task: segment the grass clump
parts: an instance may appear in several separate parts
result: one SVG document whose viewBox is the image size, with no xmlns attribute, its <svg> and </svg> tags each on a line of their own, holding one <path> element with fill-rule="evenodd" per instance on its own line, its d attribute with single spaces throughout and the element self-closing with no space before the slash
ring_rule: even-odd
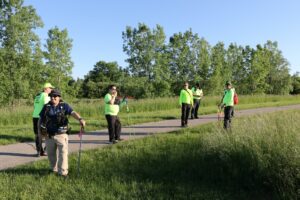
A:
<svg viewBox="0 0 300 200">
<path fill-rule="evenodd" d="M 300 111 L 285 111 L 262 115 L 234 119 L 232 132 L 223 131 L 221 124 L 215 123 L 189 129 L 185 129 L 167 134 L 158 134 L 145 138 L 132 141 L 126 141 L 116 145 L 101 149 L 83 152 L 81 160 L 81 173 L 79 179 L 77 175 L 77 155 L 70 156 L 70 176 L 68 180 L 64 180 L 47 172 L 48 162 L 44 161 L 0 173 L 0 199 L 7 195 L 13 199 L 250 199 L 299 199 L 300 163 L 300 124 L 294 119 L 299 119 Z M 37 188 L 36 185 L 43 185 Z"/>
</svg>

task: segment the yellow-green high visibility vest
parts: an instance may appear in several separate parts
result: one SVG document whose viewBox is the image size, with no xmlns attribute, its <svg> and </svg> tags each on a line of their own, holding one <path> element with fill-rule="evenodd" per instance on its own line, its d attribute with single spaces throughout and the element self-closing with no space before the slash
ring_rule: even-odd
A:
<svg viewBox="0 0 300 200">
<path fill-rule="evenodd" d="M 193 86 L 192 90 L 193 94 L 193 99 L 199 99 L 200 101 L 201 97 L 202 99 L 203 93 L 202 89 L 194 88 Z"/>
<path fill-rule="evenodd" d="M 223 100 L 223 104 L 226 106 L 234 106 L 234 102 L 233 98 L 234 98 L 235 89 L 233 88 L 232 88 L 228 90 L 225 90 Z"/>
<path fill-rule="evenodd" d="M 180 93 L 179 102 L 180 106 L 183 102 L 184 103 L 193 105 L 193 100 L 192 96 L 193 98 L 192 91 L 190 89 L 184 90 L 186 89 L 182 89 Z"/>
<path fill-rule="evenodd" d="M 41 116 L 39 115 L 44 105 L 48 103 L 50 100 L 50 98 L 47 93 L 43 92 L 40 93 L 35 97 L 34 102 L 34 109 L 32 117 L 34 118 L 38 118 Z"/>
<path fill-rule="evenodd" d="M 111 94 L 107 93 L 104 98 L 105 106 L 105 115 L 110 115 L 114 116 L 118 115 L 119 109 L 119 105 L 112 105 L 111 106 L 110 101 L 112 98 Z"/>
</svg>

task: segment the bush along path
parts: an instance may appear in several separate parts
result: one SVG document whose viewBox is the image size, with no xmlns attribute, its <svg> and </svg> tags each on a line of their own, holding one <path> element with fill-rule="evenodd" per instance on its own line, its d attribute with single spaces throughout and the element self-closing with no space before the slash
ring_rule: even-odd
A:
<svg viewBox="0 0 300 200">
<path fill-rule="evenodd" d="M 9 145 L 0 146 L 0 170 L 3 170 L 21 165 L 22 165 L 46 158 L 47 157 L 36 157 L 36 152 L 34 142 L 28 143 L 21 143 Z M 174 120 L 167 120 L 156 122 L 145 123 L 141 124 L 124 127 L 122 129 L 121 137 L 126 140 L 136 139 L 148 136 L 157 133 L 162 133 L 169 132 L 181 129 L 180 125 L 180 119 L 176 119 Z M 106 129 L 104 130 L 84 133 L 82 137 L 82 149 L 84 150 L 97 148 L 109 145 L 107 144 L 108 140 L 108 133 Z M 235 117 L 247 116 L 251 115 L 267 113 L 278 111 L 300 109 L 300 104 L 296 104 L 298 105 L 293 105 L 277 107 L 273 107 L 252 109 L 247 110 L 235 111 Z M 189 127 L 193 127 L 199 125 L 211 122 L 215 122 L 218 121 L 218 117 L 216 112 L 216 114 L 202 115 L 199 119 L 189 120 Z M 76 135 L 69 135 L 69 153 L 78 152 L 80 140 L 79 136 L 75 134 Z"/>
</svg>

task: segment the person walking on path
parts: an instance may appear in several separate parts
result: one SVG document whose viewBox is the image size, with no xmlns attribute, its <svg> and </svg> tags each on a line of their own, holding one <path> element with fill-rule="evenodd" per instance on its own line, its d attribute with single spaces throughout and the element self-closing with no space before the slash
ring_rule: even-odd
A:
<svg viewBox="0 0 300 200">
<path fill-rule="evenodd" d="M 38 123 L 40 116 L 41 115 L 39 115 L 44 105 L 48 103 L 50 100 L 49 94 L 54 87 L 50 84 L 52 83 L 45 83 L 43 87 L 43 91 L 39 93 L 35 96 L 34 103 L 34 109 L 32 117 L 33 117 L 33 128 L 35 136 L 35 141 L 37 153 L 37 157 L 42 156 L 46 156 L 45 150 L 44 149 L 42 145 L 42 137 L 39 133 L 38 135 Z"/>
<path fill-rule="evenodd" d="M 108 126 L 109 138 L 109 142 L 107 143 L 112 144 L 117 143 L 117 142 L 122 140 L 120 136 L 121 132 L 121 122 L 118 116 L 117 116 L 119 112 L 120 107 L 119 106 L 121 102 L 120 101 L 117 97 L 118 96 L 117 89 L 116 85 L 110 85 L 109 88 L 109 92 L 105 95 L 104 99 L 105 107 L 105 115 L 107 122 Z"/>
<path fill-rule="evenodd" d="M 201 99 L 203 96 L 203 92 L 201 88 L 200 89 L 200 85 L 201 84 L 197 83 L 195 88 L 194 86 L 191 91 L 192 91 L 193 95 L 193 105 L 191 113 L 191 119 L 197 118 L 196 119 L 200 118 L 198 116 L 198 110 L 200 106 L 201 100 Z"/>
<path fill-rule="evenodd" d="M 225 84 L 225 90 L 224 95 L 222 99 L 221 107 L 224 107 L 224 129 L 228 130 L 231 126 L 232 113 L 234 106 L 234 96 L 235 90 L 232 86 L 231 82 L 227 81 Z"/>
<path fill-rule="evenodd" d="M 70 115 L 80 122 L 79 123 L 83 128 L 85 125 L 85 121 L 81 118 L 79 114 L 72 109 L 68 104 L 62 101 L 60 91 L 54 88 L 49 95 L 51 99 L 50 102 L 45 105 L 40 113 L 39 129 L 44 128 L 46 129 L 48 134 L 46 140 L 47 152 L 51 170 L 56 173 L 64 177 L 67 177 L 68 173 L 68 117 L 66 116 Z M 58 155 L 56 154 L 58 149 Z"/>
<path fill-rule="evenodd" d="M 193 98 L 192 91 L 188 88 L 189 86 L 188 82 L 185 82 L 183 86 L 183 89 L 180 91 L 179 104 L 181 107 L 181 127 L 187 127 L 188 125 L 188 119 L 191 107 L 192 105 L 193 107 Z"/>
</svg>

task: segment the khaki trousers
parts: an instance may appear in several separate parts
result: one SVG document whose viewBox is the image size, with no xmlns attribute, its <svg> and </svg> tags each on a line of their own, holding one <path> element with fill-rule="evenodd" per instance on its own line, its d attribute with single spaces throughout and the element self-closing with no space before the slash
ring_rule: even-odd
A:
<svg viewBox="0 0 300 200">
<path fill-rule="evenodd" d="M 58 172 L 58 174 L 63 175 L 67 175 L 68 173 L 68 135 L 66 134 L 60 134 L 56 135 L 46 139 L 46 144 L 47 148 L 46 148 L 50 164 L 50 168 L 55 172 Z"/>
</svg>

